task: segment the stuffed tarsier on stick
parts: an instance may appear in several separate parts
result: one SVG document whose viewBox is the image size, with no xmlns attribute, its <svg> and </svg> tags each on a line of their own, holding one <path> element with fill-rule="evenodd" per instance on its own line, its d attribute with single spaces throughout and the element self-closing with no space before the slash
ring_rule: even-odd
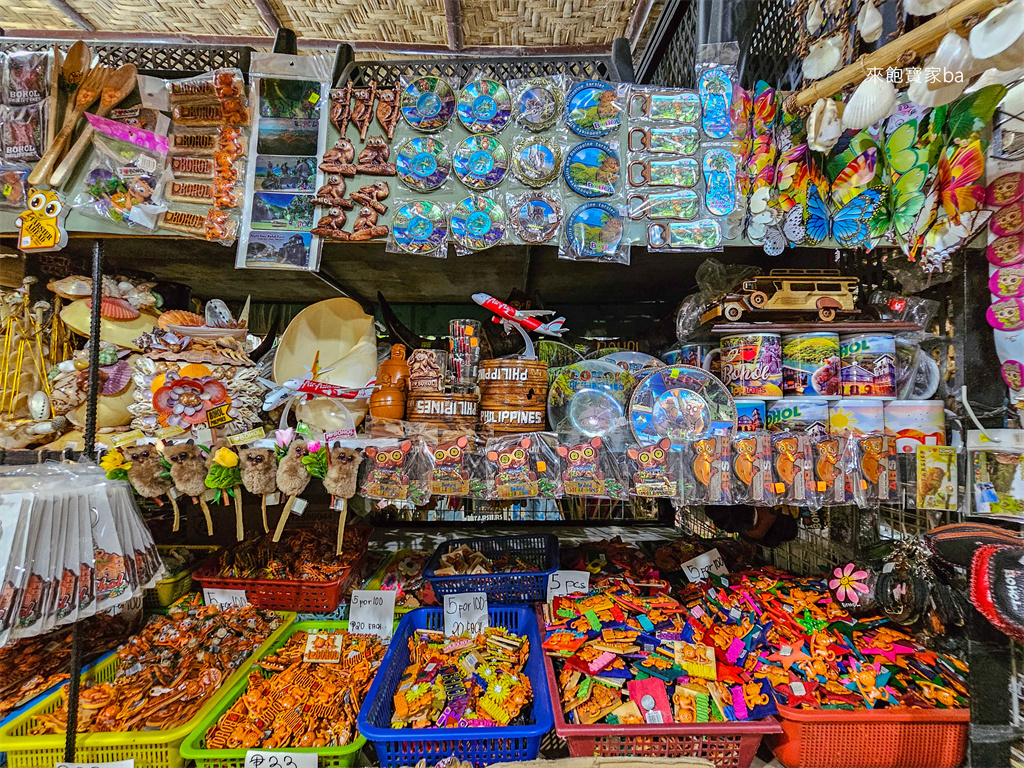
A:
<svg viewBox="0 0 1024 768">
<path fill-rule="evenodd" d="M 265 533 L 269 531 L 267 516 L 267 496 L 276 493 L 278 489 L 276 480 L 277 464 L 275 451 L 271 448 L 250 447 L 240 450 L 241 479 L 244 486 L 248 492 L 261 497 L 261 507 L 262 521 Z"/>
<path fill-rule="evenodd" d="M 235 502 L 236 536 L 238 541 L 242 541 L 244 537 L 244 528 L 240 487 L 242 481 L 238 455 L 224 444 L 213 449 L 208 457 L 207 462 L 208 473 L 205 479 L 206 486 L 217 491 L 214 499 L 215 503 L 222 500 L 225 505 L 229 503 L 228 498 L 233 497 Z"/>
<path fill-rule="evenodd" d="M 125 455 L 118 449 L 109 450 L 100 464 L 107 472 L 107 477 L 113 479 L 127 479 L 140 496 L 153 499 L 162 506 L 159 496 L 168 495 L 173 485 L 169 469 L 163 458 L 159 448 L 152 444 L 140 444 L 126 448 Z M 175 525 L 179 523 L 179 513 L 175 500 L 171 497 L 172 506 L 175 512 Z"/>
<path fill-rule="evenodd" d="M 205 482 L 207 475 L 206 458 L 200 446 L 191 439 L 183 442 L 165 446 L 163 452 L 164 459 L 170 463 L 170 475 L 175 487 L 181 493 L 191 497 L 194 503 L 198 503 L 202 510 L 206 521 L 208 536 L 213 536 L 213 530 L 211 514 L 205 498 L 207 487 Z M 174 532 L 179 530 L 179 514 L 175 503 L 175 513 Z"/>
<path fill-rule="evenodd" d="M 337 541 L 337 555 L 342 555 L 344 531 L 347 515 L 348 500 L 356 493 L 359 467 L 363 459 L 363 455 L 360 449 L 344 448 L 337 445 L 329 451 L 327 471 L 323 479 L 324 488 L 332 495 L 332 507 L 340 501 L 340 512 Z"/>
<path fill-rule="evenodd" d="M 278 464 L 276 477 L 279 490 L 288 497 L 287 501 L 279 519 L 273 538 L 274 543 L 279 541 L 295 500 L 305 489 L 311 477 L 309 470 L 303 461 L 307 454 L 307 443 L 302 439 L 293 439 L 288 445 L 285 453 Z"/>
</svg>

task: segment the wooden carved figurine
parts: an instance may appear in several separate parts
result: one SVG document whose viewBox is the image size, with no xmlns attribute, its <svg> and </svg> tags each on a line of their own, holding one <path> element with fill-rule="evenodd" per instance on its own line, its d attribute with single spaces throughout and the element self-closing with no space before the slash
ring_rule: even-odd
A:
<svg viewBox="0 0 1024 768">
<path fill-rule="evenodd" d="M 351 96 L 352 86 L 350 81 L 344 88 L 336 89 L 331 89 L 330 94 L 331 107 L 330 110 L 330 119 L 333 125 L 342 137 L 345 136 L 351 116 Z"/>
<path fill-rule="evenodd" d="M 406 393 L 410 374 L 406 356 L 406 347 L 401 344 L 394 344 L 391 349 L 391 356 L 380 364 L 377 372 L 376 381 L 378 387 L 371 396 L 369 404 L 370 413 L 374 418 L 391 419 L 401 419 L 405 416 Z"/>
<path fill-rule="evenodd" d="M 358 191 L 352 193 L 350 197 L 353 202 L 363 206 L 368 206 L 372 208 L 380 214 L 385 214 L 389 208 L 381 202 L 390 195 L 390 188 L 387 182 L 383 180 L 378 180 L 372 184 L 360 187 Z"/>
<path fill-rule="evenodd" d="M 373 118 L 373 107 L 377 92 L 377 82 L 372 80 L 370 88 L 357 88 L 353 90 L 354 103 L 352 111 L 351 120 L 359 131 L 361 141 L 366 141 L 366 135 Z"/>
<path fill-rule="evenodd" d="M 205 499 L 207 488 L 205 481 L 207 473 L 205 458 L 200 448 L 191 439 L 186 442 L 165 446 L 163 453 L 166 460 L 170 462 L 170 470 L 171 478 L 178 491 L 192 498 L 194 503 L 198 503 L 203 511 L 209 536 L 213 536 L 212 520 L 209 508 Z M 179 530 L 179 516 L 176 508 L 174 531 Z"/>
<path fill-rule="evenodd" d="M 378 217 L 378 212 L 369 206 L 365 206 L 360 209 L 358 217 L 354 223 L 352 232 L 349 239 L 352 241 L 360 241 L 367 240 L 378 237 L 386 237 L 390 229 L 387 226 L 377 225 Z"/>
<path fill-rule="evenodd" d="M 332 506 L 340 505 L 340 513 L 337 540 L 337 554 L 342 555 L 344 529 L 347 516 L 347 501 L 355 494 L 357 487 L 358 470 L 363 458 L 362 452 L 358 449 L 335 447 L 329 451 L 327 472 L 323 480 L 324 487 L 332 496 Z"/>
<path fill-rule="evenodd" d="M 328 176 L 325 181 L 325 184 L 318 189 L 315 196 L 314 201 L 318 204 L 334 208 L 342 208 L 351 209 L 353 206 L 353 202 L 345 198 L 346 190 L 346 183 L 345 178 L 341 175 L 336 173 Z"/>
<path fill-rule="evenodd" d="M 396 166 L 389 162 L 390 147 L 382 135 L 369 137 L 364 148 L 359 152 L 356 169 L 361 174 L 392 176 L 396 174 Z"/>
<path fill-rule="evenodd" d="M 393 140 L 395 131 L 400 115 L 400 110 L 398 106 L 398 96 L 396 88 L 379 90 L 376 111 L 376 115 L 378 123 L 385 133 L 389 141 Z"/>
<path fill-rule="evenodd" d="M 311 230 L 312 234 L 322 237 L 330 239 L 347 241 L 351 235 L 343 229 L 346 223 L 347 218 L 345 212 L 339 208 L 330 208 L 326 214 L 318 220 L 316 227 Z"/>
<path fill-rule="evenodd" d="M 353 163 L 355 156 L 355 148 L 351 141 L 343 136 L 337 140 L 332 148 L 326 151 L 318 167 L 328 173 L 340 173 L 347 176 L 355 175 L 355 167 Z"/>
</svg>

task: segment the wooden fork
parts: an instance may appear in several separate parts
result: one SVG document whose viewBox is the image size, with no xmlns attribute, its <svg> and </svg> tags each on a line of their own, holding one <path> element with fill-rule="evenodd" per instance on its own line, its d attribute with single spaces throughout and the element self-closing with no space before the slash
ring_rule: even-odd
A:
<svg viewBox="0 0 1024 768">
<path fill-rule="evenodd" d="M 72 101 L 73 105 L 70 118 L 66 118 L 65 124 L 29 177 L 30 185 L 37 186 L 47 180 L 82 115 L 99 97 L 105 80 L 111 71 L 107 66 L 97 66 L 90 71 L 76 91 Z"/>
</svg>

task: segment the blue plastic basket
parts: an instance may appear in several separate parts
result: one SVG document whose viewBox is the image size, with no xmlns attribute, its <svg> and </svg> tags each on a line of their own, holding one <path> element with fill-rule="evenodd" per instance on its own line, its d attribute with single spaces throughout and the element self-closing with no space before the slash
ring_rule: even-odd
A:
<svg viewBox="0 0 1024 768">
<path fill-rule="evenodd" d="M 6 716 L 3 720 L 0 720 L 0 727 L 5 726 L 51 695 L 63 686 L 67 684 L 67 681 L 56 684 Z M 82 668 L 83 675 L 104 660 L 117 651 L 109 651 L 91 663 Z M 7 752 L 0 752 L 0 766 L 5 765 L 7 761 Z"/>
<path fill-rule="evenodd" d="M 559 568 L 559 544 L 556 535 L 540 534 L 451 540 L 440 545 L 425 566 L 423 574 L 441 601 L 442 595 L 472 592 L 486 592 L 490 603 L 530 603 L 545 600 L 548 576 Z M 442 555 L 462 544 L 492 559 L 507 555 L 513 555 L 539 569 L 534 572 L 513 572 L 509 573 L 445 576 L 435 576 L 435 570 L 439 567 Z"/>
<path fill-rule="evenodd" d="M 390 724 L 393 713 L 393 698 L 409 660 L 408 640 L 416 629 L 443 630 L 443 616 L 441 608 L 422 608 L 411 611 L 400 622 L 379 670 L 365 698 L 358 716 L 358 730 L 376 748 L 378 764 L 384 768 L 413 765 L 423 758 L 431 766 L 441 759 L 453 755 L 479 766 L 495 763 L 537 759 L 543 736 L 553 729 L 553 717 L 543 661 L 543 651 L 535 614 L 529 608 L 521 606 L 493 606 L 488 611 L 490 625 L 503 628 L 527 637 L 530 643 L 530 654 L 524 670 L 530 680 L 533 696 L 532 725 L 485 728 L 391 729 Z"/>
</svg>

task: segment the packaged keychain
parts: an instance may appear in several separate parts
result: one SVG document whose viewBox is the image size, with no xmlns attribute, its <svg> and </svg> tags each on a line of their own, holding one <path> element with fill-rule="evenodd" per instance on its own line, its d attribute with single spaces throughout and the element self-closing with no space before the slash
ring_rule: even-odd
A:
<svg viewBox="0 0 1024 768">
<path fill-rule="evenodd" d="M 433 469 L 433 457 L 424 440 L 420 436 L 409 439 L 375 439 L 361 442 L 365 458 L 360 490 L 360 494 L 367 498 L 391 501 L 409 501 L 420 507 L 430 501 Z M 347 447 L 350 441 L 342 441 L 337 441 L 339 447 Z"/>
<path fill-rule="evenodd" d="M 244 77 L 240 69 L 234 68 L 223 68 L 200 74 L 195 77 L 165 81 L 168 102 L 173 106 L 189 103 L 202 103 L 236 101 L 243 107 L 248 107 L 248 101 Z M 273 115 L 282 117 L 299 115 Z"/>
<path fill-rule="evenodd" d="M 823 506 L 840 506 L 854 503 L 853 488 L 848 471 L 849 462 L 846 454 L 851 445 L 848 437 L 834 435 L 833 436 L 816 438 L 813 443 L 814 459 L 814 473 L 817 491 L 820 495 Z"/>
<path fill-rule="evenodd" d="M 502 500 L 534 497 L 559 498 L 564 494 L 558 454 L 555 449 L 558 437 L 553 433 L 536 433 L 516 434 L 489 438 L 486 442 L 484 454 L 486 460 L 483 464 L 485 481 L 484 497 L 490 500 Z"/>
<path fill-rule="evenodd" d="M 714 435 L 684 445 L 683 467 L 686 480 L 683 496 L 683 504 L 729 504 L 732 500 L 730 487 L 731 483 L 730 456 L 731 442 L 728 436 Z"/>
<path fill-rule="evenodd" d="M 447 439 L 433 442 L 433 467 L 430 488 L 432 496 L 444 496 L 465 497 L 482 493 L 483 484 L 478 477 L 471 474 L 472 465 L 469 457 L 475 452 L 479 441 L 475 434 L 463 434 Z"/>
<path fill-rule="evenodd" d="M 562 478 L 565 496 L 581 496 L 621 500 L 629 498 L 628 482 L 623 471 L 621 455 L 611 452 L 600 436 L 595 436 L 586 441 L 573 445 L 559 445 L 556 452 L 562 459 Z"/>
<path fill-rule="evenodd" d="M 773 506 L 777 503 L 776 482 L 773 471 L 771 434 L 762 429 L 749 432 L 738 433 L 733 437 L 731 466 L 732 470 L 732 499 L 736 503 Z"/>
<path fill-rule="evenodd" d="M 803 432 L 780 432 L 772 434 L 773 459 L 777 481 L 776 487 L 779 503 L 820 508 L 813 476 L 813 453 L 811 445 L 811 436 Z"/>
<path fill-rule="evenodd" d="M 873 507 L 883 502 L 895 502 L 898 497 L 898 468 L 895 436 L 873 433 L 851 438 L 855 444 L 855 450 L 850 452 L 855 461 L 854 470 L 851 474 L 855 498 L 858 506 L 864 508 Z"/>
<path fill-rule="evenodd" d="M 644 498 L 674 498 L 678 496 L 680 472 L 681 451 L 671 451 L 671 439 L 664 438 L 656 443 L 628 447 L 626 451 L 627 458 L 632 462 L 633 467 L 630 491 L 633 496 Z"/>
<path fill-rule="evenodd" d="M 167 138 L 87 113 L 87 118 L 95 130 L 92 138 L 93 152 L 86 167 L 73 191 L 74 208 L 86 215 L 114 222 L 130 228 L 139 227 L 152 230 L 157 226 L 159 214 L 163 211 L 161 171 L 168 148 Z"/>
</svg>

